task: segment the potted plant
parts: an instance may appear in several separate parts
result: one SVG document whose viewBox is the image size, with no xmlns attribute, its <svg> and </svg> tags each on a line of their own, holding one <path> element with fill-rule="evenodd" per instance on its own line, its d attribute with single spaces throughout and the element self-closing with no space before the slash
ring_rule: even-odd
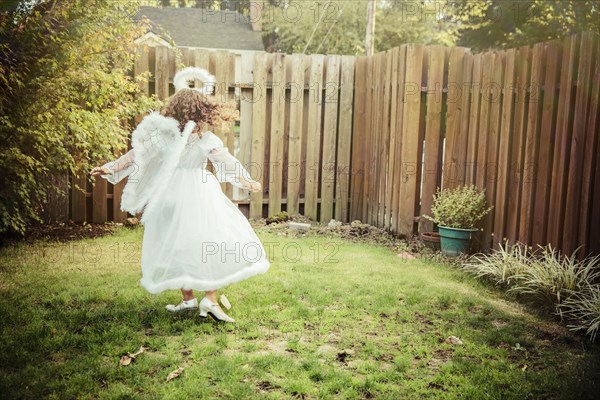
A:
<svg viewBox="0 0 600 400">
<path fill-rule="evenodd" d="M 453 189 L 438 190 L 434 196 L 431 212 L 432 216 L 424 215 L 425 218 L 437 224 L 441 241 L 441 249 L 443 254 L 449 256 L 456 256 L 462 253 L 467 253 L 470 247 L 471 239 L 478 230 L 475 226 L 481 219 L 491 211 L 493 207 L 487 207 L 484 191 L 480 191 L 474 186 L 460 186 Z"/>
</svg>

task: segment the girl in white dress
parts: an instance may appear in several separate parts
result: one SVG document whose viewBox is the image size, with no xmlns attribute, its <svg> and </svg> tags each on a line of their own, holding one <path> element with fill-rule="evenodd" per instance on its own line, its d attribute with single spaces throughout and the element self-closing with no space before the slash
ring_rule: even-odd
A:
<svg viewBox="0 0 600 400">
<path fill-rule="evenodd" d="M 239 160 L 232 156 L 219 138 L 210 131 L 199 132 L 201 124 L 215 125 L 234 120 L 238 114 L 235 106 L 228 102 L 217 102 L 213 96 L 206 95 L 214 88 L 214 77 L 204 70 L 191 67 L 178 72 L 174 79 L 176 92 L 166 103 L 160 113 L 154 112 L 143 119 L 132 134 L 132 149 L 118 159 L 93 169 L 91 175 L 102 177 L 115 184 L 128 177 L 121 201 L 121 209 L 132 214 L 143 212 L 141 222 L 144 226 L 141 263 L 142 267 L 141 286 L 154 295 L 168 289 L 180 289 L 184 300 L 178 305 L 167 305 L 167 310 L 174 312 L 198 308 L 203 318 L 209 314 L 216 320 L 234 322 L 218 305 L 217 289 L 267 271 L 270 266 L 265 249 L 246 218 L 222 191 L 219 182 L 227 182 L 244 189 L 260 191 L 262 186 L 251 177 Z M 201 80 L 204 84 L 202 89 L 188 88 L 189 80 Z M 192 290 L 207 291 L 199 304 Z M 215 174 L 205 168 L 207 159 L 213 164 Z"/>
</svg>

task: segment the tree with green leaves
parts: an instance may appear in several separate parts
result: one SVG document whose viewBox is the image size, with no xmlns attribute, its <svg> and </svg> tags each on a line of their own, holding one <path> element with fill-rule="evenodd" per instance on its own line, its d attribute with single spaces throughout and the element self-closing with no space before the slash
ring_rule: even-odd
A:
<svg viewBox="0 0 600 400">
<path fill-rule="evenodd" d="M 220 10 L 237 11 L 244 15 L 248 15 L 251 5 L 252 0 L 140 0 L 143 6 L 185 8 L 187 7 L 198 8 L 202 8 L 216 10 Z M 256 3 L 262 4 L 262 0 Z"/>
<path fill-rule="evenodd" d="M 27 0 L 0 12 L 0 167 L 3 171 L 0 177 L 0 232 L 14 231 L 24 233 L 29 222 L 39 220 L 47 194 L 58 189 L 51 184 L 51 177 L 88 170 L 99 160 L 113 157 L 115 150 L 124 151 L 130 131 L 122 122 L 136 115 L 156 107 L 157 103 L 140 92 L 138 83 L 131 73 L 134 61 L 134 40 L 147 31 L 147 23 L 133 21 L 132 16 L 137 9 L 137 4 L 130 2 L 116 2 L 109 0 Z"/>
<path fill-rule="evenodd" d="M 367 18 L 367 0 L 335 0 L 326 2 L 312 1 L 282 1 L 277 4 L 270 4 L 263 13 L 263 28 L 268 39 L 268 50 L 292 53 L 351 54 L 365 54 L 365 37 Z M 451 20 L 424 13 L 426 0 L 419 1 L 409 0 L 397 0 L 393 1 L 378 1 L 376 9 L 375 40 L 375 52 L 387 50 L 405 43 L 435 44 L 454 45 L 456 38 L 456 24 Z M 435 4 L 445 4 L 444 0 Z"/>
<path fill-rule="evenodd" d="M 565 37 L 570 34 L 586 31 L 600 33 L 600 4 L 594 0 L 532 0 L 528 1 L 482 0 L 477 1 L 459 0 L 452 3 L 445 12 L 460 25 L 458 44 L 477 50 L 484 50 L 490 48 L 512 48 Z"/>
</svg>

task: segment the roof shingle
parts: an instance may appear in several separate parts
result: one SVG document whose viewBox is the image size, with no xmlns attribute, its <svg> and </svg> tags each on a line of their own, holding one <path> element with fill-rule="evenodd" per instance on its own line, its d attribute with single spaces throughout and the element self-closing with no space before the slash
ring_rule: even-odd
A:
<svg viewBox="0 0 600 400">
<path fill-rule="evenodd" d="M 264 47 L 262 39 L 262 32 L 253 30 L 249 19 L 235 11 L 225 11 L 196 8 L 178 8 L 168 7 L 162 8 L 142 6 L 137 14 L 135 19 L 141 19 L 144 15 L 152 22 L 152 32 L 163 37 L 164 30 L 169 34 L 177 46 L 197 47 L 221 49 L 229 49 L 263 51 Z"/>
</svg>

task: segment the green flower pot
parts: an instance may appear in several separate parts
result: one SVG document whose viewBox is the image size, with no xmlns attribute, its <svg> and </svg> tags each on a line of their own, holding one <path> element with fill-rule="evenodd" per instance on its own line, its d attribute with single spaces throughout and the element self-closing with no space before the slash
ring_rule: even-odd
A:
<svg viewBox="0 0 600 400">
<path fill-rule="evenodd" d="M 478 229 L 466 229 L 438 226 L 441 242 L 441 250 L 444 255 L 451 257 L 455 257 L 459 255 L 469 253 L 471 241 Z"/>
</svg>

